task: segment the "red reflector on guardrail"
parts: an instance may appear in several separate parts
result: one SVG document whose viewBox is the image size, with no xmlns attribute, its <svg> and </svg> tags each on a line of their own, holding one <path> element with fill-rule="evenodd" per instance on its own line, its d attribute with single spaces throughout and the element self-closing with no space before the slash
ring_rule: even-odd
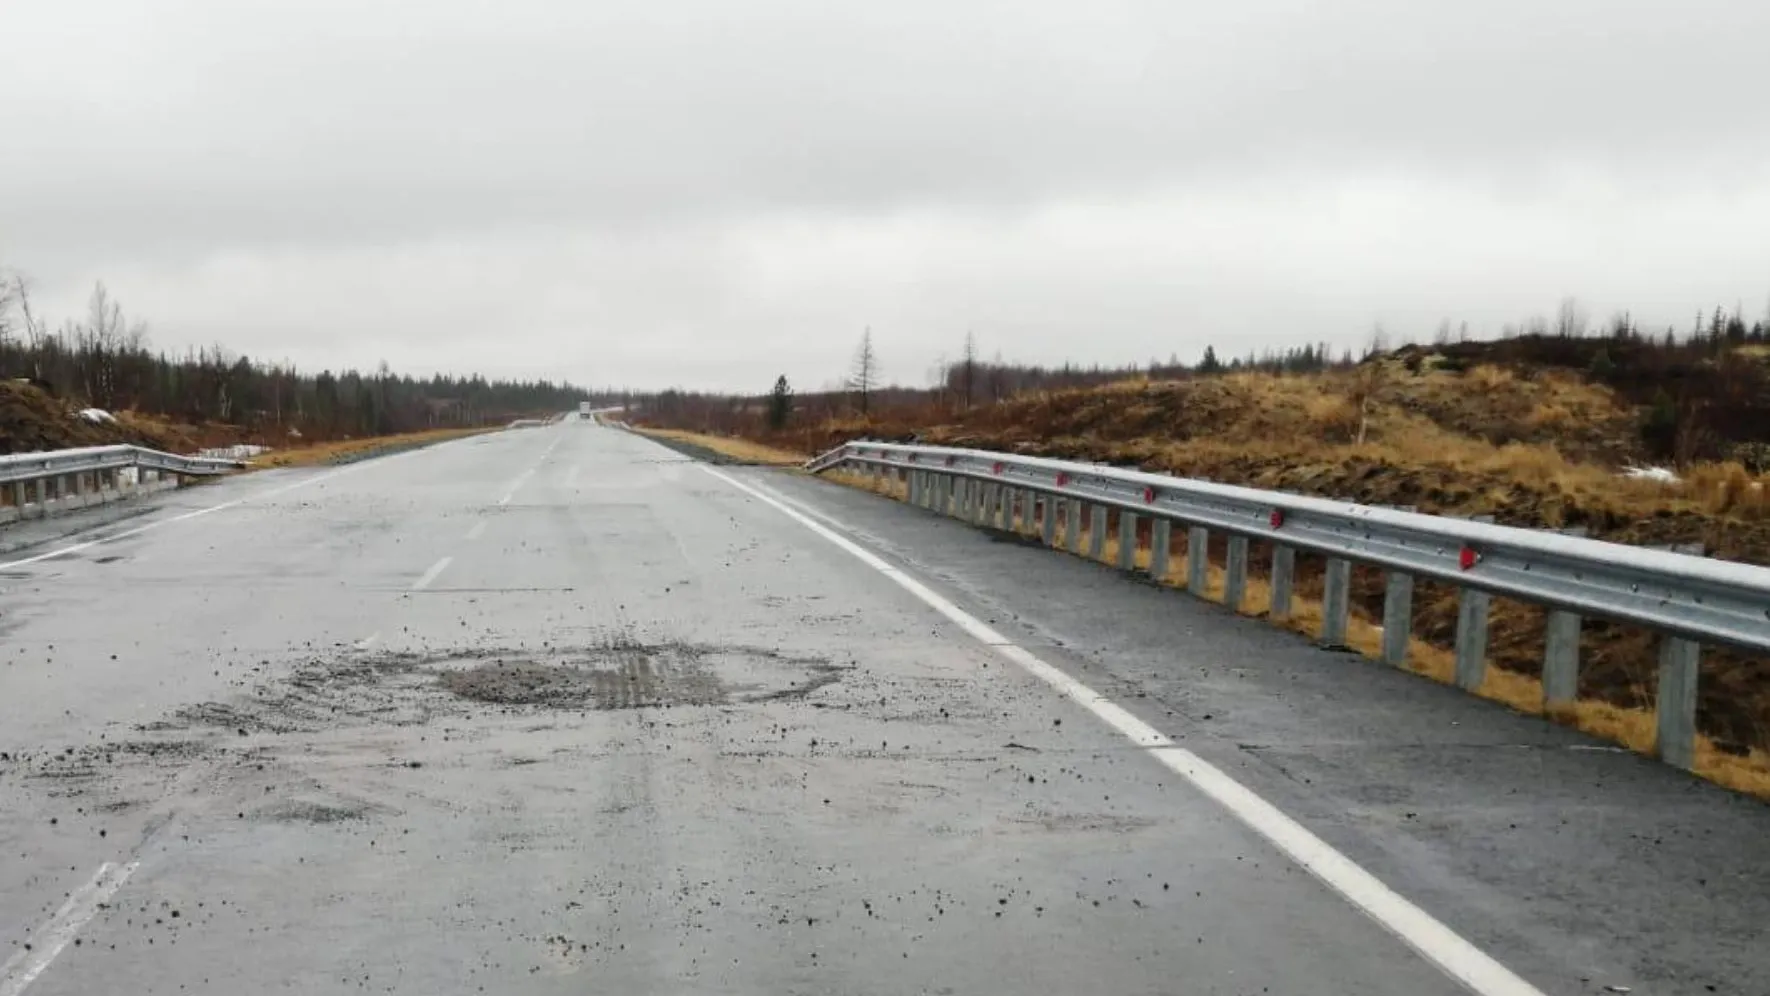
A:
<svg viewBox="0 0 1770 996">
<path fill-rule="evenodd" d="M 1063 487 L 1069 483 L 1070 479 L 1070 475 L 1065 472 L 1059 472 L 1056 477 L 1056 486 Z"/>
<path fill-rule="evenodd" d="M 1472 547 L 1465 545 L 1459 550 L 1459 565 L 1462 570 L 1470 570 L 1480 562 L 1480 554 Z"/>
<path fill-rule="evenodd" d="M 1269 520 L 1270 527 L 1276 529 L 1282 527 L 1285 521 L 1284 511 L 1275 509 L 1270 513 Z"/>
<path fill-rule="evenodd" d="M 993 464 L 992 472 L 997 475 L 999 475 L 1005 470 L 1005 463 L 998 461 Z"/>
<path fill-rule="evenodd" d="M 1157 495 L 1156 489 L 1152 487 L 1145 487 L 1143 494 L 1143 499 L 1146 504 L 1153 504 Z"/>
</svg>

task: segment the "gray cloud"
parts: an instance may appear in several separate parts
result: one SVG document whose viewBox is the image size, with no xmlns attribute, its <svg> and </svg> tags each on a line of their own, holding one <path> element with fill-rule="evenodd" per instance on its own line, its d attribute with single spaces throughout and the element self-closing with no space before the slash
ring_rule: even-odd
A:
<svg viewBox="0 0 1770 996">
<path fill-rule="evenodd" d="M 838 375 L 863 325 L 876 327 L 890 377 L 915 381 L 972 326 L 990 349 L 1026 359 L 1121 362 L 1220 345 L 1363 340 L 1374 321 L 1424 332 L 1447 314 L 1489 329 L 1570 295 L 1672 321 L 1715 301 L 1760 307 L 1770 284 L 1770 115 L 1759 95 L 1770 8 L 1754 0 L 1426 3 L 928 2 L 427 3 L 71 2 L 11 9 L 0 94 L 0 261 L 34 272 L 47 302 L 70 312 L 99 275 L 170 344 L 213 341 L 314 366 L 348 363 L 545 373 L 590 380 L 760 389 L 780 369 L 811 385 Z"/>
</svg>

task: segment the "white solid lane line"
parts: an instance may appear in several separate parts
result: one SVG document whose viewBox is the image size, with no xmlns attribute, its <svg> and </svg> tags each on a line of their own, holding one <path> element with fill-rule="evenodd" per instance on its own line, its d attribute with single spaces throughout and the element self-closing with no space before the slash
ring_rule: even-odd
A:
<svg viewBox="0 0 1770 996">
<path fill-rule="evenodd" d="M 488 526 L 488 521 L 483 519 L 476 522 L 466 535 L 465 540 L 470 543 L 480 538 L 484 533 Z"/>
<path fill-rule="evenodd" d="M 353 644 L 353 648 L 359 651 L 364 651 L 370 649 L 379 639 L 381 634 L 376 632 Z"/>
<path fill-rule="evenodd" d="M 56 914 L 33 938 L 29 947 L 19 950 L 0 969 L 0 996 L 20 996 L 50 965 L 81 929 L 136 870 L 138 863 L 133 861 L 120 866 L 109 862 L 102 864 L 93 879 L 72 894 Z"/>
<path fill-rule="evenodd" d="M 1021 647 L 904 572 L 802 511 L 795 503 L 700 463 L 700 469 L 778 510 L 895 582 L 979 641 L 1047 683 L 1139 746 L 1297 863 L 1458 982 L 1480 996 L 1544 996 L 1536 988 L 1398 893 L 1249 789 L 1100 694 Z"/>
<path fill-rule="evenodd" d="M 445 556 L 438 560 L 415 581 L 411 587 L 411 591 L 421 591 L 428 587 L 452 562 L 453 557 Z"/>
</svg>

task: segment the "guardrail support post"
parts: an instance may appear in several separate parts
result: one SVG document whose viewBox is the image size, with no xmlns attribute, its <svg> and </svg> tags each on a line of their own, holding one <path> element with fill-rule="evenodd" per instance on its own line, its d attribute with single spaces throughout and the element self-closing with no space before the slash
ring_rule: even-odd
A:
<svg viewBox="0 0 1770 996">
<path fill-rule="evenodd" d="M 1572 704 L 1578 696 L 1579 643 L 1582 619 L 1577 614 L 1561 610 L 1550 610 L 1546 619 L 1545 642 L 1542 678 L 1545 709 Z"/>
<path fill-rule="evenodd" d="M 1127 572 L 1135 569 L 1136 561 L 1138 526 L 1137 514 L 1121 510 L 1118 534 L 1118 542 L 1119 546 L 1117 562 L 1118 568 Z"/>
<path fill-rule="evenodd" d="M 1108 509 L 1103 505 L 1095 505 L 1091 510 L 1089 534 L 1089 558 L 1096 561 L 1103 560 L 1105 545 L 1105 536 L 1107 529 Z"/>
<path fill-rule="evenodd" d="M 1462 588 L 1459 594 L 1459 608 L 1457 629 L 1455 639 L 1455 677 L 1457 685 L 1467 691 L 1473 692 L 1479 689 L 1485 677 L 1487 667 L 1486 654 L 1490 597 L 1488 593 L 1471 588 Z"/>
<path fill-rule="evenodd" d="M 1656 754 L 1665 763 L 1686 770 L 1693 768 L 1696 725 L 1696 714 L 1700 645 L 1689 639 L 1668 635 L 1661 639 L 1657 701 L 1657 723 Z"/>
<path fill-rule="evenodd" d="M 1273 620 L 1285 620 L 1291 616 L 1295 568 L 1295 548 L 1278 544 L 1273 549 L 1271 572 L 1271 597 L 1269 615 Z"/>
<path fill-rule="evenodd" d="M 1412 604 L 1415 579 L 1411 574 L 1398 571 L 1388 571 L 1386 577 L 1381 653 L 1383 662 L 1397 668 L 1404 667 L 1407 661 L 1412 625 Z"/>
<path fill-rule="evenodd" d="M 1245 599 L 1249 542 L 1245 536 L 1230 536 L 1228 540 L 1224 605 L 1233 612 L 1240 612 Z"/>
<path fill-rule="evenodd" d="M 1054 495 L 1047 493 L 1038 494 L 1038 502 L 1042 507 L 1043 513 L 1040 525 L 1042 540 L 1045 546 L 1053 548 L 1056 544 L 1057 500 Z"/>
<path fill-rule="evenodd" d="M 1323 608 L 1323 619 L 1320 642 L 1325 648 L 1340 649 L 1346 646 L 1349 606 L 1351 562 L 1345 559 L 1331 558 L 1327 561 L 1324 585 Z"/>
<path fill-rule="evenodd" d="M 1157 518 L 1152 521 L 1151 530 L 1151 551 L 1149 572 L 1151 577 L 1158 582 L 1165 581 L 1170 569 L 1169 561 L 1171 550 L 1171 521 L 1164 518 Z"/>
<path fill-rule="evenodd" d="M 1066 541 L 1071 553 L 1079 555 L 1083 550 L 1081 534 L 1082 507 L 1080 502 L 1073 498 L 1066 498 L 1064 503 L 1066 517 L 1065 521 Z"/>
<path fill-rule="evenodd" d="M 1187 591 L 1200 598 L 1205 597 L 1208 584 L 1208 552 L 1209 530 L 1201 525 L 1189 528 L 1187 547 Z"/>
</svg>

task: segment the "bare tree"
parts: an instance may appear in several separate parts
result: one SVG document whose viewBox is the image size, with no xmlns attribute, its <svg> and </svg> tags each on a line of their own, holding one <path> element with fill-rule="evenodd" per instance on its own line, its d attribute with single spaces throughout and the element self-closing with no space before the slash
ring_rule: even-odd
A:
<svg viewBox="0 0 1770 996">
<path fill-rule="evenodd" d="M 1381 322 L 1374 323 L 1367 351 L 1367 356 L 1379 356 L 1388 353 L 1390 349 L 1390 338 Z"/>
<path fill-rule="evenodd" d="M 973 404 L 977 379 L 977 347 L 974 332 L 968 330 L 964 344 L 959 372 L 960 376 L 960 388 L 965 409 L 969 409 Z"/>
<path fill-rule="evenodd" d="M 855 355 L 849 383 L 850 389 L 856 394 L 860 412 L 864 415 L 869 413 L 870 395 L 878 385 L 878 367 L 870 327 L 867 327 Z"/>
<path fill-rule="evenodd" d="M 1565 338 L 1580 338 L 1586 335 L 1590 317 L 1575 297 L 1565 297 L 1558 306 L 1555 328 L 1556 335 Z"/>
</svg>

